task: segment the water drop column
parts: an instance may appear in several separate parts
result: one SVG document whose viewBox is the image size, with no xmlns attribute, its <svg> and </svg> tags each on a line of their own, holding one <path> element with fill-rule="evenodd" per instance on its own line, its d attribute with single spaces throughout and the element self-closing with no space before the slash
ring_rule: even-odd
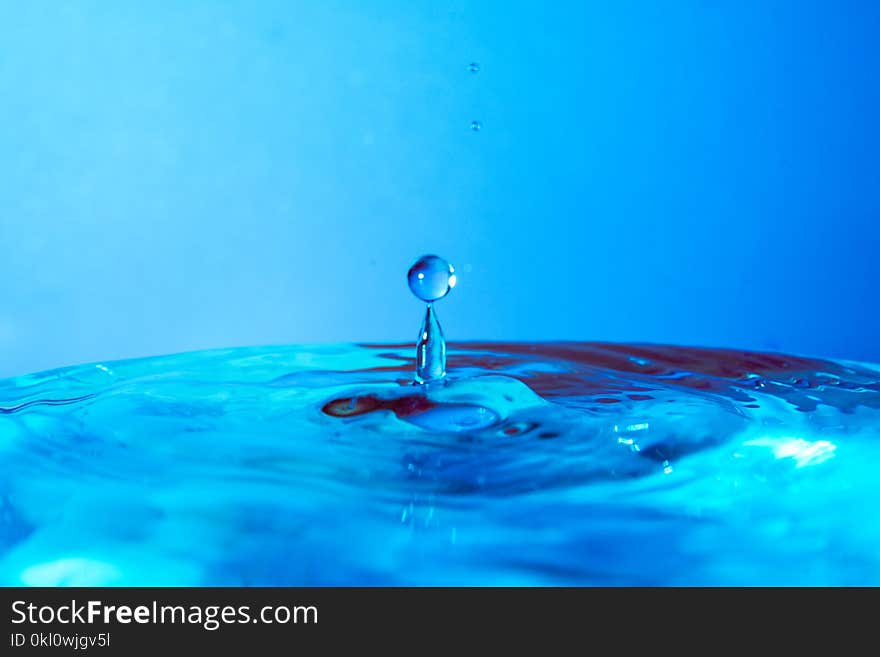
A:
<svg viewBox="0 0 880 657">
<path fill-rule="evenodd" d="M 421 300 L 427 302 L 426 311 L 417 343 L 416 368 L 415 381 L 420 384 L 443 379 L 446 374 L 446 346 L 445 339 L 433 306 L 434 302 L 445 296 L 455 286 L 456 278 L 453 267 L 448 261 L 435 255 L 426 255 L 418 259 L 409 270 L 408 275 L 409 286 L 414 295 Z"/>
</svg>

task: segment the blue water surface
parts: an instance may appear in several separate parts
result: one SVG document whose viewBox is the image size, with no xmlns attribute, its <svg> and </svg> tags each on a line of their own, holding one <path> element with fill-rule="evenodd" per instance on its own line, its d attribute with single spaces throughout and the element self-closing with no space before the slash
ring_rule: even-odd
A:
<svg viewBox="0 0 880 657">
<path fill-rule="evenodd" d="M 79 366 L 0 381 L 0 585 L 477 585 L 880 584 L 880 478 L 880 368 L 872 365 L 737 351 L 604 343 L 464 344 L 450 346 L 448 382 L 414 387 L 412 345 L 348 345 L 239 348 Z"/>
</svg>

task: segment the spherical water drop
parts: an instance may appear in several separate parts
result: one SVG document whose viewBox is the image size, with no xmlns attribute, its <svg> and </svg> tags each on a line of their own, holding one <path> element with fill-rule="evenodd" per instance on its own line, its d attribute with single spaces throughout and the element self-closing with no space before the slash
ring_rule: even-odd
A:
<svg viewBox="0 0 880 657">
<path fill-rule="evenodd" d="M 468 70 L 472 73 L 476 73 L 480 71 L 480 64 L 477 62 L 471 62 L 468 67 Z"/>
<path fill-rule="evenodd" d="M 471 130 L 475 132 L 479 132 L 480 131 L 482 127 L 482 123 L 479 121 L 475 120 L 471 122 Z"/>
<path fill-rule="evenodd" d="M 426 255 L 418 259 L 409 270 L 408 275 L 409 286 L 414 295 L 423 301 L 430 303 L 444 297 L 456 283 L 456 278 L 453 267 L 448 261 L 435 255 Z"/>
</svg>

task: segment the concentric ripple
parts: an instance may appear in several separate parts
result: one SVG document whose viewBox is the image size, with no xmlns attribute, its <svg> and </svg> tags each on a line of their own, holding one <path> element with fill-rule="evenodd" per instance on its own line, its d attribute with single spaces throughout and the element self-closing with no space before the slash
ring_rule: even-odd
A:
<svg viewBox="0 0 880 657">
<path fill-rule="evenodd" d="M 880 514 L 870 502 L 880 497 L 880 369 L 872 365 L 728 350 L 594 343 L 463 343 L 449 346 L 447 383 L 412 386 L 413 345 L 336 345 L 230 349 L 73 367 L 0 381 L 0 584 L 56 585 L 603 584 L 880 584 Z"/>
</svg>

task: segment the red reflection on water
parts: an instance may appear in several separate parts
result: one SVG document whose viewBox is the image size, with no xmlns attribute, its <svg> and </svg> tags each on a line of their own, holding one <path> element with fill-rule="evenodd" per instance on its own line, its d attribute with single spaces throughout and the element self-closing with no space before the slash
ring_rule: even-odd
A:
<svg viewBox="0 0 880 657">
<path fill-rule="evenodd" d="M 414 394 L 392 399 L 381 399 L 374 395 L 368 395 L 330 400 L 322 408 L 323 413 L 335 417 L 352 417 L 380 410 L 390 410 L 399 418 L 409 417 L 435 408 L 437 404 L 421 394 Z"/>
<path fill-rule="evenodd" d="M 499 342 L 466 342 L 449 344 L 447 369 L 453 377 L 456 372 L 501 372 L 520 379 L 542 397 L 593 397 L 592 402 L 611 404 L 625 400 L 646 401 L 656 398 L 651 392 L 681 388 L 717 394 L 742 403 L 754 402 L 753 393 L 771 394 L 784 398 L 801 410 L 811 410 L 818 403 L 829 403 L 843 410 L 859 405 L 880 406 L 877 395 L 846 394 L 846 390 L 880 392 L 876 372 L 827 360 L 779 354 L 731 349 L 595 342 L 508 343 Z M 408 376 L 414 370 L 414 344 L 362 345 L 386 351 L 382 355 L 401 364 L 370 370 L 401 372 Z M 821 401 L 810 395 L 817 390 L 826 392 Z"/>
</svg>

